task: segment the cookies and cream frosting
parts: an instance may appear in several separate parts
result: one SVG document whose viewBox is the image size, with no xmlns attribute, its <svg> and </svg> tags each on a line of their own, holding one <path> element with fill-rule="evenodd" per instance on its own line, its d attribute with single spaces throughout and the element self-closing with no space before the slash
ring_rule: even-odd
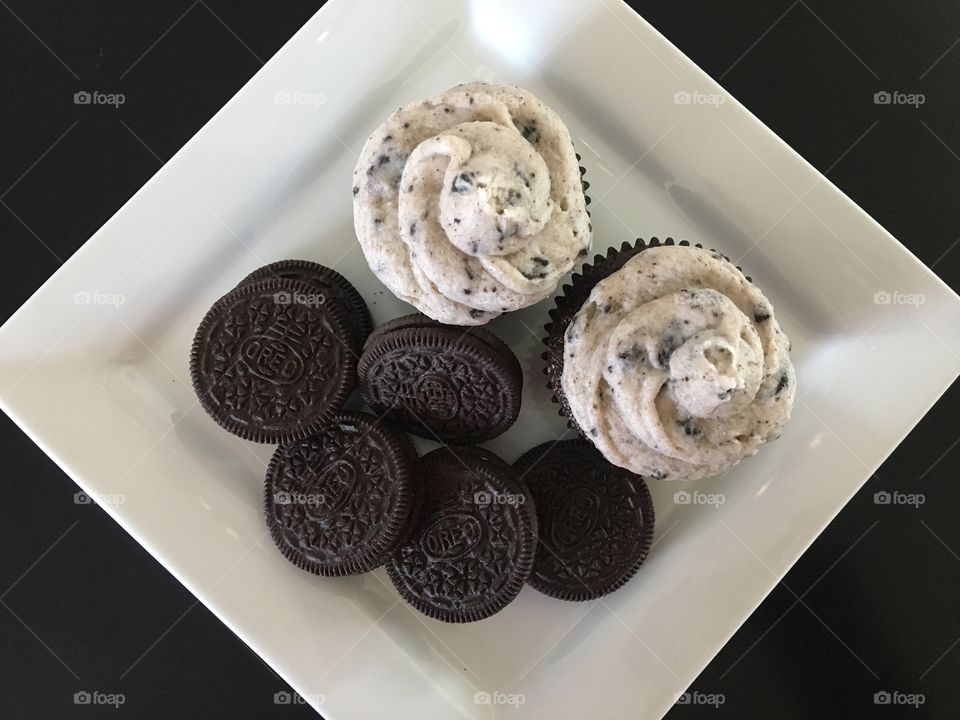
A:
<svg viewBox="0 0 960 720">
<path fill-rule="evenodd" d="M 778 437 L 790 416 L 796 389 L 795 371 L 789 357 L 789 340 L 780 328 L 768 299 L 731 263 L 716 253 L 692 247 L 666 246 L 643 249 L 620 269 L 596 284 L 589 297 L 568 327 L 564 338 L 562 389 L 575 421 L 610 462 L 639 474 L 666 480 L 691 480 L 720 474 L 756 452 L 763 443 Z"/>
<path fill-rule="evenodd" d="M 398 109 L 367 139 L 354 172 L 354 221 L 357 235 L 371 269 L 393 293 L 439 322 L 462 325 L 480 325 L 502 313 L 533 305 L 551 294 L 579 257 L 586 255 L 591 235 L 579 169 L 568 130 L 558 116 L 530 93 L 520 88 L 473 82 Z"/>
</svg>

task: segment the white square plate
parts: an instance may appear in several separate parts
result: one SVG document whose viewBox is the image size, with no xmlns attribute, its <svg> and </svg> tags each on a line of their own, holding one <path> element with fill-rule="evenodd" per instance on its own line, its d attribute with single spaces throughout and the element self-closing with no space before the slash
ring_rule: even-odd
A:
<svg viewBox="0 0 960 720">
<path fill-rule="evenodd" d="M 960 299 L 911 254 L 632 11 L 615 0 L 553 2 L 549 13 L 517 0 L 402 0 L 396 3 L 332 0 L 0 330 L 0 390 L 3 409 L 131 534 L 330 720 L 378 718 L 601 717 L 659 718 L 845 503 L 955 378 L 960 368 Z M 320 579 L 296 570 L 273 549 L 261 516 L 261 479 L 272 448 L 245 443 L 221 431 L 198 407 L 188 381 L 187 352 L 195 327 L 207 307 L 253 268 L 276 259 L 302 257 L 335 266 L 362 290 L 378 323 L 410 310 L 384 290 L 367 269 L 351 228 L 351 171 L 364 138 L 394 107 L 477 77 L 527 86 L 565 118 L 588 169 L 597 250 L 639 236 L 687 238 L 735 257 L 771 298 L 791 339 L 801 388 L 794 418 L 783 437 L 722 478 L 683 488 L 724 494 L 722 506 L 677 504 L 672 485 L 652 482 L 659 540 L 644 568 L 628 586 L 598 603 L 574 604 L 551 600 L 528 588 L 502 613 L 479 624 L 452 626 L 428 620 L 399 602 L 382 571 L 356 578 Z M 518 424 L 489 446 L 507 459 L 566 430 L 542 384 L 539 340 L 548 302 L 496 320 L 491 327 L 515 348 L 525 367 L 524 405 Z M 478 692 L 505 693 L 486 705 Z"/>
</svg>

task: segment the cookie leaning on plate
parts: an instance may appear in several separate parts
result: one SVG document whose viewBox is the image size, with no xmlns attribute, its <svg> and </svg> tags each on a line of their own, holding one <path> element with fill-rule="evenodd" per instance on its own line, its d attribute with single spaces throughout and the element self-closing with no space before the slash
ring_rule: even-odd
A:
<svg viewBox="0 0 960 720">
<path fill-rule="evenodd" d="M 446 622 L 470 622 L 492 616 L 514 599 L 530 576 L 537 544 L 537 518 L 527 489 L 510 466 L 490 452 L 475 448 L 446 447 L 434 451 L 422 457 L 425 479 L 423 514 L 409 541 L 396 553 L 385 569 L 400 595 L 421 613 Z"/>
<path fill-rule="evenodd" d="M 499 435 L 511 426 L 519 414 L 522 385 L 522 371 L 518 360 L 509 347 L 491 332 L 483 329 L 445 326 L 422 315 L 411 315 L 392 320 L 373 331 L 357 366 L 360 393 L 376 415 L 387 417 L 399 427 L 423 437 L 458 444 L 478 443 Z"/>
<path fill-rule="evenodd" d="M 423 498 L 423 480 L 415 448 L 404 434 L 366 414 L 345 412 L 337 416 L 322 432 L 308 438 L 280 446 L 276 451 L 267 470 L 264 488 L 264 507 L 268 529 L 277 547 L 285 557 L 300 568 L 319 575 L 332 576 L 363 573 L 382 565 L 409 537 L 419 517 Z"/>
</svg>

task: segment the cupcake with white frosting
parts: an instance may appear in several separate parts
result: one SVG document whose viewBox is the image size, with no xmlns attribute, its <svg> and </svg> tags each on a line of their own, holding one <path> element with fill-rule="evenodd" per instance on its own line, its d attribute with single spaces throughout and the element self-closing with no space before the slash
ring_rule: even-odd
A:
<svg viewBox="0 0 960 720">
<path fill-rule="evenodd" d="M 556 114 L 530 93 L 520 88 L 473 82 L 398 109 L 367 139 L 354 172 L 353 185 L 355 231 L 372 272 L 397 296 L 435 320 L 448 324 L 481 325 L 502 313 L 526 307 L 549 297 L 575 263 L 586 256 L 592 238 L 582 175 L 567 127 Z"/>
<path fill-rule="evenodd" d="M 608 252 L 583 269 L 564 290 L 551 314 L 545 357 L 550 388 L 570 422 L 614 464 L 649 478 L 684 481 L 719 475 L 779 436 L 790 417 L 796 390 L 796 376 L 789 354 L 790 343 L 777 321 L 770 301 L 740 270 L 719 253 L 668 240 L 662 245 L 654 239 Z"/>
</svg>

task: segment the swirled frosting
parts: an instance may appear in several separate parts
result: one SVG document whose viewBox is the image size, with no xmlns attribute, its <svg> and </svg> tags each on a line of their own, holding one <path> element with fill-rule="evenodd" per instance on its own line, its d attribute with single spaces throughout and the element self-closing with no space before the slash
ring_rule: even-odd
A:
<svg viewBox="0 0 960 720">
<path fill-rule="evenodd" d="M 756 452 L 763 443 L 778 437 L 790 416 L 796 389 L 795 371 L 789 357 L 789 340 L 780 328 L 768 299 L 731 263 L 716 253 L 691 247 L 667 246 L 644 249 L 617 271 L 596 284 L 589 297 L 568 327 L 564 339 L 563 392 L 575 420 L 609 461 L 636 473 L 659 479 L 691 480 L 720 474 Z"/>
<path fill-rule="evenodd" d="M 529 92 L 518 88 L 482 83 L 461 85 L 437 96 L 399 108 L 367 139 L 354 172 L 354 220 L 356 233 L 371 270 L 393 293 L 435 320 L 450 324 L 479 325 L 505 312 L 529 306 L 549 296 L 589 246 L 591 234 L 578 165 L 569 132 L 557 115 Z"/>
</svg>

